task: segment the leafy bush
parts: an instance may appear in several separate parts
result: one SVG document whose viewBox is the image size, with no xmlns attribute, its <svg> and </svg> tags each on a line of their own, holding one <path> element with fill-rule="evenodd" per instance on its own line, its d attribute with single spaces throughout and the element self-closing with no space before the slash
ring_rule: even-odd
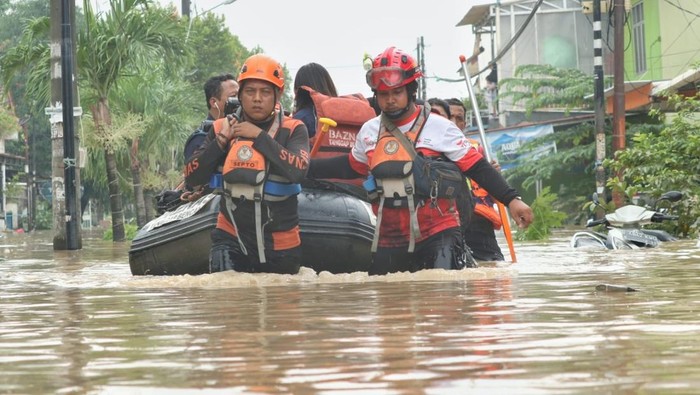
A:
<svg viewBox="0 0 700 395">
<path fill-rule="evenodd" d="M 44 201 L 39 201 L 35 210 L 35 214 L 34 223 L 35 229 L 40 230 L 47 230 L 52 229 L 53 219 L 53 215 L 52 206 L 48 202 Z"/>
<path fill-rule="evenodd" d="M 526 230 L 518 230 L 516 237 L 519 240 L 543 240 L 548 239 L 552 228 L 561 227 L 563 222 L 566 218 L 566 214 L 555 210 L 552 207 L 553 202 L 557 199 L 557 195 L 550 192 L 549 187 L 544 187 L 542 192 L 534 201 L 531 207 L 534 214 L 534 219 L 531 225 Z"/>
<path fill-rule="evenodd" d="M 136 224 L 128 223 L 124 223 L 125 231 L 125 236 L 126 240 L 133 240 L 138 230 L 138 226 Z M 111 227 L 105 231 L 103 235 L 103 240 L 113 240 L 113 232 Z"/>
<path fill-rule="evenodd" d="M 696 115 L 700 110 L 700 97 L 685 97 L 674 95 L 669 98 L 669 104 L 677 113 L 666 115 L 654 111 L 657 116 L 666 118 L 667 122 L 658 133 L 648 132 L 637 133 L 632 138 L 632 145 L 624 150 L 617 152 L 614 159 L 605 160 L 604 166 L 609 167 L 618 175 L 608 179 L 608 187 L 623 193 L 627 196 L 634 196 L 641 192 L 656 199 L 662 194 L 671 190 L 678 190 L 684 194 L 684 199 L 677 205 L 679 217 L 674 234 L 684 237 L 697 235 L 698 231 L 697 221 L 700 216 L 700 206 L 697 201 L 700 194 L 700 125 Z"/>
</svg>

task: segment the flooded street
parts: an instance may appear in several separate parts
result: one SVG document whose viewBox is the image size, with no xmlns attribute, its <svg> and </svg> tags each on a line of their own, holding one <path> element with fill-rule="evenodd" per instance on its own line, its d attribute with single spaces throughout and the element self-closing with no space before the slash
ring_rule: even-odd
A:
<svg viewBox="0 0 700 395">
<path fill-rule="evenodd" d="M 631 394 L 635 393 L 692 394 L 700 385 L 700 280 L 700 250 L 693 239 L 664 244 L 659 248 L 633 251 L 573 251 L 568 244 L 572 232 L 562 231 L 546 242 L 516 242 L 518 264 L 488 265 L 453 273 L 439 270 L 371 277 L 363 273 L 335 275 L 303 269 L 299 275 L 254 275 L 229 272 L 197 276 L 150 277 L 130 275 L 127 244 L 115 245 L 85 233 L 82 250 L 53 252 L 50 233 L 6 234 L 0 239 L 0 393 L 15 394 L 423 394 Z M 639 292 L 597 291 L 600 283 L 630 287 Z"/>
</svg>

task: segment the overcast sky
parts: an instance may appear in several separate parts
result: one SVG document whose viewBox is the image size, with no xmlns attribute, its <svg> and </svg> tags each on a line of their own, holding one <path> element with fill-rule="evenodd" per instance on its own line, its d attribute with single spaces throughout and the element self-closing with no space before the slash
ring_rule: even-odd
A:
<svg viewBox="0 0 700 395">
<path fill-rule="evenodd" d="M 225 0 L 191 0 L 191 15 L 201 14 L 215 7 L 212 12 L 225 15 L 227 25 L 232 33 L 240 38 L 243 45 L 250 49 L 260 46 L 266 54 L 285 64 L 293 77 L 300 66 L 310 62 L 317 62 L 327 68 L 332 76 L 340 94 L 357 93 L 372 94 L 365 82 L 362 59 L 365 52 L 373 57 L 389 46 L 396 46 L 415 55 L 419 37 L 423 36 L 425 59 L 425 74 L 430 77 L 458 79 L 459 55 L 471 56 L 475 40 L 470 26 L 455 27 L 472 6 L 495 2 L 483 0 L 283 0 L 237 0 L 231 4 L 217 6 Z M 469 96 L 464 82 L 441 82 L 429 77 L 427 84 L 427 96 L 444 98 Z M 481 59 L 480 68 L 484 67 L 490 58 L 489 37 L 481 37 L 487 58 Z M 172 3 L 180 10 L 181 0 L 159 0 L 164 4 Z"/>
</svg>

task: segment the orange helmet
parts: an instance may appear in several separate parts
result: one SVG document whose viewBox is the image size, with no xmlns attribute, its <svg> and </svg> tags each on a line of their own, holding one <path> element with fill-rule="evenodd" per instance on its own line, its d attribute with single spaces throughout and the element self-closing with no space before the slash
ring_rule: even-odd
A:
<svg viewBox="0 0 700 395">
<path fill-rule="evenodd" d="M 282 91 L 284 88 L 284 74 L 281 65 L 275 60 L 268 56 L 261 54 L 257 54 L 249 57 L 244 63 L 240 72 L 238 81 L 242 86 L 242 82 L 249 79 L 256 79 L 266 81 L 271 83 Z"/>
<path fill-rule="evenodd" d="M 415 80 L 423 75 L 416 62 L 412 56 L 405 52 L 395 47 L 390 47 L 385 50 L 373 60 L 372 67 L 366 74 L 366 80 L 369 86 L 374 90 L 388 90 L 400 87 L 406 85 Z"/>
</svg>

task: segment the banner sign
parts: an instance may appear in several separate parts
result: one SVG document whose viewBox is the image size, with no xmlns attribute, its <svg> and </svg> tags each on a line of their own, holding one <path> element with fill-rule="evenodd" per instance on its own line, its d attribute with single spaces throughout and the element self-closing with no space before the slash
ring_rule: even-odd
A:
<svg viewBox="0 0 700 395">
<path fill-rule="evenodd" d="M 503 171 L 516 167 L 522 159 L 535 159 L 542 156 L 556 151 L 556 145 L 554 142 L 542 144 L 527 152 L 521 152 L 520 149 L 524 144 L 534 139 L 553 133 L 553 127 L 550 123 L 543 125 L 532 125 L 523 127 L 497 131 L 488 131 L 485 133 L 487 142 L 492 159 L 496 159 L 499 163 Z M 479 133 L 466 135 L 471 139 L 480 140 Z"/>
</svg>

